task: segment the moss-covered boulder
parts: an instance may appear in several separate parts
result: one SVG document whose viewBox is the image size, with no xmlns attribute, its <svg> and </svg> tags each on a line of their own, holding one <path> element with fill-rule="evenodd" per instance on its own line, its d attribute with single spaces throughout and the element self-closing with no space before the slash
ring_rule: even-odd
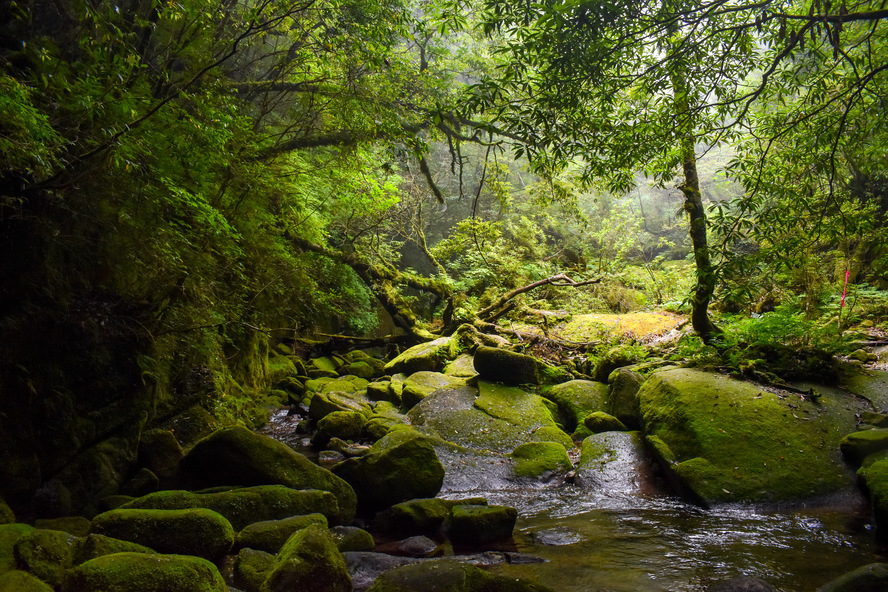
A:
<svg viewBox="0 0 888 592">
<path fill-rule="evenodd" d="M 411 374 L 403 383 L 401 387 L 401 395 L 402 407 L 407 411 L 425 398 L 437 392 L 461 387 L 467 384 L 465 379 L 450 376 L 436 372 L 421 371 Z"/>
<path fill-rule="evenodd" d="M 210 562 L 200 557 L 170 554 L 166 555 L 131 553 L 127 552 L 103 556 L 86 562 L 72 569 L 63 592 L 227 592 L 227 587 L 217 568 Z"/>
<path fill-rule="evenodd" d="M 362 435 L 362 431 L 367 421 L 367 417 L 362 413 L 351 411 L 336 411 L 327 415 L 317 422 L 316 430 L 311 439 L 313 446 L 324 447 L 333 437 L 345 440 L 356 440 Z"/>
<path fill-rule="evenodd" d="M 193 508 L 182 510 L 123 509 L 112 510 L 96 516 L 93 522 L 93 532 L 146 546 L 161 553 L 174 554 L 187 554 L 214 560 L 227 553 L 234 543 L 235 532 L 228 520 L 218 513 L 204 508 Z"/>
<path fill-rule="evenodd" d="M 190 489 L 223 485 L 240 485 L 244 486 L 278 484 L 297 489 L 314 489 L 332 492 L 338 502 L 339 514 L 333 522 L 346 524 L 353 519 L 356 506 L 356 498 L 353 489 L 340 478 L 315 464 L 283 443 L 240 427 L 233 427 L 220 430 L 197 443 L 180 464 L 180 472 L 185 483 L 191 485 Z"/>
<path fill-rule="evenodd" d="M 519 477 L 536 478 L 546 477 L 553 474 L 566 472 L 572 470 L 572 463 L 563 444 L 555 442 L 528 442 L 515 448 L 510 455 L 513 462 L 513 468 L 515 475 Z"/>
<path fill-rule="evenodd" d="M 179 463 L 184 456 L 184 452 L 181 446 L 171 431 L 162 429 L 145 430 L 140 437 L 138 452 L 138 463 L 150 470 L 161 479 L 167 479 L 173 476 Z"/>
<path fill-rule="evenodd" d="M 0 525 L 7 524 L 11 524 L 16 522 L 15 514 L 2 498 L 0 498 Z"/>
<path fill-rule="evenodd" d="M 60 587 L 65 579 L 65 571 L 74 564 L 74 558 L 78 538 L 62 531 L 35 529 L 18 539 L 14 546 L 14 555 L 17 566 L 22 569 L 29 572 L 55 588 Z"/>
<path fill-rule="evenodd" d="M 246 592 L 259 592 L 275 560 L 275 555 L 265 552 L 249 548 L 245 548 L 240 550 L 235 559 L 232 568 L 232 574 L 235 586 Z"/>
<path fill-rule="evenodd" d="M 612 372 L 616 369 L 634 364 L 639 360 L 640 356 L 639 349 L 624 345 L 620 345 L 612 348 L 606 352 L 604 356 L 597 361 L 593 374 L 593 378 L 597 381 L 607 383 Z"/>
<path fill-rule="evenodd" d="M 328 529 L 320 525 L 315 524 L 294 533 L 287 541 L 279 553 L 261 588 L 261 592 L 291 592 L 295 590 L 334 592 L 352 592 L 352 583 L 345 562 Z"/>
<path fill-rule="evenodd" d="M 345 411 L 358 412 L 368 417 L 372 412 L 372 406 L 370 401 L 366 400 L 364 396 L 350 393 L 335 391 L 328 392 L 318 392 L 311 399 L 309 406 L 309 418 L 317 422 L 330 414 L 339 411 Z"/>
<path fill-rule="evenodd" d="M 883 592 L 888 589 L 888 563 L 874 563 L 862 566 L 841 576 L 819 588 L 816 592 Z"/>
<path fill-rule="evenodd" d="M 371 379 L 378 375 L 378 371 L 369 363 L 365 361 L 357 361 L 346 364 L 342 367 L 342 371 L 349 375 L 352 375 L 360 377 L 364 379 Z"/>
<path fill-rule="evenodd" d="M 378 510 L 409 499 L 435 496 L 440 490 L 443 483 L 444 469 L 436 453 L 431 439 L 412 429 L 404 428 L 392 430 L 375 443 L 365 455 L 347 460 L 332 468 L 336 474 L 346 480 L 357 491 L 359 503 L 368 509 Z"/>
<path fill-rule="evenodd" d="M 443 337 L 438 339 L 409 348 L 386 364 L 384 370 L 386 374 L 395 374 L 399 373 L 410 374 L 421 371 L 429 371 L 436 372 L 442 370 L 446 362 L 456 356 L 456 345 L 449 337 Z"/>
<path fill-rule="evenodd" d="M 378 380 L 380 381 L 369 382 L 366 388 L 366 397 L 372 401 L 389 401 L 399 405 L 401 400 L 393 400 L 390 391 L 390 380 Z"/>
<path fill-rule="evenodd" d="M 329 530 L 338 550 L 343 553 L 348 552 L 366 552 L 375 550 L 375 541 L 372 535 L 366 530 L 353 526 L 335 526 Z"/>
<path fill-rule="evenodd" d="M 90 531 L 91 521 L 83 516 L 69 516 L 60 518 L 38 519 L 34 520 L 34 524 L 35 528 L 42 529 L 59 530 L 77 536 L 84 536 Z"/>
<path fill-rule="evenodd" d="M 540 396 L 520 388 L 479 381 L 478 388 L 467 386 L 437 391 L 410 410 L 408 416 L 413 424 L 436 433 L 445 440 L 471 448 L 507 453 L 519 445 L 531 441 L 549 441 L 562 443 L 566 447 L 573 445 L 570 437 L 559 428 Z"/>
<path fill-rule="evenodd" d="M 617 418 L 607 413 L 601 411 L 597 411 L 586 416 L 582 422 L 584 427 L 593 434 L 612 431 L 627 431 L 627 426 Z"/>
<path fill-rule="evenodd" d="M 350 396 L 358 396 L 362 399 L 366 386 L 370 383 L 367 379 L 352 375 L 343 375 L 329 381 L 325 381 L 322 387 L 318 391 L 324 393 L 331 393 L 333 392 L 346 394 Z"/>
<path fill-rule="evenodd" d="M 145 553 L 150 554 L 156 551 L 145 546 L 107 536 L 94 533 L 91 533 L 78 539 L 75 545 L 74 558 L 74 565 L 79 564 L 103 556 L 117 553 L 126 552 Z"/>
<path fill-rule="evenodd" d="M 414 499 L 396 504 L 376 515 L 372 523 L 372 528 L 390 536 L 400 538 L 418 535 L 425 535 L 433 537 L 443 537 L 443 528 L 445 521 L 449 518 L 451 510 L 454 505 L 468 503 L 479 505 L 485 505 L 486 501 L 481 498 L 474 498 L 470 501 L 447 500 L 435 498 Z"/>
<path fill-rule="evenodd" d="M 462 354 L 445 366 L 443 373 L 450 376 L 461 378 L 473 378 L 478 376 L 478 372 L 475 370 L 473 362 L 473 356 L 466 354 Z"/>
<path fill-rule="evenodd" d="M 610 493 L 637 494 L 645 491 L 651 479 L 650 461 L 639 432 L 604 432 L 587 437 L 582 443 L 580 460 L 576 469 L 575 482 L 581 487 L 597 490 L 604 490 Z"/>
<path fill-rule="evenodd" d="M 19 570 L 13 570 L 0 574 L 0 592 L 53 592 L 53 588 L 49 585 L 30 573 Z"/>
<path fill-rule="evenodd" d="M 123 508 L 158 509 L 175 509 L 204 508 L 212 510 L 224 516 L 238 531 L 255 522 L 282 519 L 292 516 L 318 513 L 326 516 L 328 520 L 334 523 L 342 518 L 336 499 L 330 492 L 310 489 L 299 490 L 279 485 L 260 486 L 205 493 L 197 493 L 181 490 L 172 490 L 157 492 L 125 504 Z"/>
<path fill-rule="evenodd" d="M 875 519 L 877 536 L 882 540 L 888 540 L 888 460 L 882 459 L 860 469 L 858 473 L 869 493 Z"/>
<path fill-rule="evenodd" d="M 415 592 L 419 591 L 430 592 L 548 592 L 549 589 L 532 582 L 493 574 L 473 565 L 458 562 L 448 559 L 443 559 L 406 565 L 389 570 L 379 576 L 367 592 Z"/>
<path fill-rule="evenodd" d="M 849 434 L 843 438 L 840 444 L 841 451 L 845 459 L 854 466 L 858 466 L 862 465 L 867 456 L 888 449 L 888 428 L 882 428 L 878 429 L 866 430 L 856 432 Z"/>
<path fill-rule="evenodd" d="M 641 415 L 638 398 L 638 392 L 645 379 L 643 375 L 631 368 L 623 367 L 612 372 L 610 376 L 610 389 L 607 399 L 606 411 L 618 419 L 630 429 L 641 429 Z"/>
<path fill-rule="evenodd" d="M 517 519 L 518 514 L 516 509 L 508 506 L 465 504 L 457 504 L 452 507 L 450 515 L 444 526 L 447 536 L 454 545 L 464 545 L 479 546 L 511 538 Z"/>
<path fill-rule="evenodd" d="M 18 523 L 0 525 L 0 573 L 7 571 L 16 569 L 16 562 L 14 552 L 15 544 L 24 536 L 34 531 L 33 527 L 29 525 Z"/>
<path fill-rule="evenodd" d="M 538 370 L 539 362 L 536 358 L 526 355 L 500 348 L 481 346 L 475 351 L 473 363 L 474 368 L 482 380 L 493 382 L 499 382 L 510 385 L 529 384 L 536 384 L 540 383 Z"/>
<path fill-rule="evenodd" d="M 239 532 L 235 540 L 235 548 L 249 548 L 264 551 L 270 553 L 277 553 L 292 534 L 313 524 L 319 524 L 327 528 L 328 522 L 323 514 L 310 514 L 309 515 L 293 516 L 278 520 L 260 521 L 249 525 Z"/>
<path fill-rule="evenodd" d="M 559 419 L 567 432 L 573 432 L 579 426 L 583 425 L 583 420 L 588 414 L 598 411 L 605 411 L 607 407 L 608 389 L 607 385 L 599 382 L 584 380 L 572 380 L 551 387 L 543 392 L 542 395 L 557 405 L 559 412 Z"/>
<path fill-rule="evenodd" d="M 688 496 L 702 503 L 747 501 L 758 502 L 798 499 L 830 493 L 853 486 L 853 475 L 844 466 L 839 451 L 840 438 L 851 430 L 861 405 L 855 398 L 826 392 L 814 402 L 795 396 L 775 394 L 725 376 L 687 369 L 668 369 L 653 374 L 640 389 L 639 398 L 645 430 L 668 472 L 675 477 Z"/>
</svg>

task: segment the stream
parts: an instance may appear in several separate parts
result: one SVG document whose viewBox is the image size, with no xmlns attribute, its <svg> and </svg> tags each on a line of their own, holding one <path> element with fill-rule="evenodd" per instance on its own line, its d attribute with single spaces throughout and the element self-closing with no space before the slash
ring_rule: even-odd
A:
<svg viewBox="0 0 888 592">
<path fill-rule="evenodd" d="M 867 503 L 859 492 L 850 492 L 827 503 L 789 508 L 768 508 L 734 505 L 703 509 L 669 495 L 652 475 L 617 476 L 600 480 L 604 484 L 592 490 L 555 478 L 549 483 L 513 480 L 502 457 L 453 453 L 442 449 L 438 451 L 447 473 L 439 497 L 454 499 L 483 496 L 492 504 L 510 505 L 520 512 L 512 546 L 500 550 L 515 550 L 545 559 L 545 563 L 505 564 L 490 568 L 500 574 L 533 579 L 559 592 L 703 592 L 712 583 L 741 575 L 757 576 L 783 592 L 810 592 L 842 574 L 863 565 L 888 560 L 888 548 L 877 543 Z M 301 418 L 278 411 L 262 431 L 311 456 L 305 435 L 296 434 L 295 425 Z"/>
</svg>

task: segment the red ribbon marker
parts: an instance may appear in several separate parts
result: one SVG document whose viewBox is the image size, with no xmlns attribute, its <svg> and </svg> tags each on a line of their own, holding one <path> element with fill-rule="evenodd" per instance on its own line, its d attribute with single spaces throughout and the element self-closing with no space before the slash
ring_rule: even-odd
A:
<svg viewBox="0 0 888 592">
<path fill-rule="evenodd" d="M 847 286 L 850 274 L 850 270 L 846 270 L 845 276 L 845 280 L 842 297 L 841 302 L 840 310 L 844 307 L 845 303 L 847 288 Z"/>
</svg>

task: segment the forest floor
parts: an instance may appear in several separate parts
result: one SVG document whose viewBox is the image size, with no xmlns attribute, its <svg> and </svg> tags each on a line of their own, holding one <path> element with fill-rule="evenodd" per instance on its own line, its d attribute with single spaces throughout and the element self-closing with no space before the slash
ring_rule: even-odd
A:
<svg viewBox="0 0 888 592">
<path fill-rule="evenodd" d="M 687 322 L 687 317 L 667 312 L 634 312 L 622 314 L 592 313 L 572 316 L 569 320 L 549 327 L 549 332 L 561 339 L 576 342 L 587 342 L 598 341 L 605 337 L 616 337 L 620 339 L 634 339 L 646 344 L 651 344 L 676 337 L 679 331 Z M 545 331 L 537 325 L 519 325 L 515 323 L 515 328 L 522 331 L 541 334 Z"/>
</svg>

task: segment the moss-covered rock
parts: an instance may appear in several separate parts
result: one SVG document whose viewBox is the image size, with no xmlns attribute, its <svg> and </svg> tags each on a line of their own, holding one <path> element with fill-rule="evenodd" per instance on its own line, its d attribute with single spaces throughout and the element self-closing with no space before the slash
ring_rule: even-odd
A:
<svg viewBox="0 0 888 592">
<path fill-rule="evenodd" d="M 65 571 L 74 564 L 74 557 L 78 538 L 62 531 L 35 529 L 18 539 L 14 546 L 14 557 L 18 567 L 29 572 L 55 588 L 60 587 L 65 579 Z"/>
<path fill-rule="evenodd" d="M 249 548 L 264 551 L 270 553 L 277 553 L 292 534 L 313 524 L 319 524 L 327 528 L 328 522 L 325 516 L 321 514 L 309 514 L 290 517 L 278 520 L 272 520 L 256 522 L 247 526 L 239 532 L 235 540 L 235 548 Z"/>
<path fill-rule="evenodd" d="M 214 560 L 227 553 L 234 543 L 235 532 L 228 520 L 218 513 L 204 508 L 193 508 L 180 510 L 130 509 L 117 509 L 96 516 L 93 522 L 93 532 L 146 546 L 161 553 L 193 555 Z"/>
<path fill-rule="evenodd" d="M 360 552 L 373 551 L 375 548 L 375 541 L 372 535 L 367 531 L 357 527 L 351 526 L 335 526 L 329 530 L 337 547 L 341 553 L 350 552 Z"/>
<path fill-rule="evenodd" d="M 389 401 L 399 405 L 401 400 L 394 400 L 390 393 L 390 380 L 380 380 L 378 381 L 368 383 L 366 390 L 367 397 L 372 401 Z"/>
<path fill-rule="evenodd" d="M 141 435 L 138 450 L 138 462 L 162 479 L 167 479 L 173 476 L 179 463 L 184 456 L 184 452 L 181 446 L 171 431 L 162 429 L 145 430 Z"/>
<path fill-rule="evenodd" d="M 473 378 L 478 376 L 478 372 L 475 370 L 473 362 L 473 356 L 466 354 L 462 354 L 445 366 L 443 373 L 449 376 L 461 378 Z"/>
<path fill-rule="evenodd" d="M 519 477 L 538 478 L 571 470 L 572 464 L 564 445 L 556 442 L 530 442 L 517 446 L 510 455 L 513 461 L 513 468 L 515 475 Z"/>
<path fill-rule="evenodd" d="M 603 383 L 585 380 L 573 380 L 549 387 L 541 394 L 549 400 L 554 402 L 558 406 L 560 423 L 564 426 L 565 431 L 572 432 L 579 426 L 583 425 L 583 419 L 589 414 L 596 411 L 605 411 L 607 407 L 608 387 Z"/>
<path fill-rule="evenodd" d="M 132 553 L 127 552 L 103 556 L 86 562 L 71 570 L 63 592 L 227 592 L 227 587 L 216 566 L 204 559 L 198 557 L 172 554 L 166 555 Z"/>
<path fill-rule="evenodd" d="M 646 433 L 661 439 L 660 451 L 674 460 L 662 464 L 677 477 L 686 494 L 704 503 L 736 501 L 772 501 L 796 499 L 825 494 L 853 486 L 853 475 L 846 470 L 839 455 L 839 440 L 855 423 L 855 415 L 860 405 L 853 398 L 824 393 L 816 404 L 795 396 L 786 398 L 725 376 L 686 369 L 670 369 L 655 373 L 646 381 L 638 393 Z"/>
<path fill-rule="evenodd" d="M 549 589 L 532 582 L 493 574 L 473 565 L 461 563 L 448 559 L 437 560 L 401 566 L 387 571 L 378 577 L 367 592 L 415 592 L 419 591 L 438 592 L 548 592 Z"/>
<path fill-rule="evenodd" d="M 612 372 L 618 368 L 628 366 L 636 363 L 639 359 L 639 354 L 638 349 L 624 345 L 620 345 L 612 348 L 606 352 L 604 356 L 597 361 L 593 374 L 593 378 L 597 381 L 607 383 Z"/>
<path fill-rule="evenodd" d="M 463 501 L 446 500 L 435 498 L 415 499 L 396 504 L 377 515 L 374 519 L 372 524 L 373 528 L 393 537 L 401 538 L 417 535 L 425 535 L 433 537 L 443 537 L 443 526 L 448 517 L 453 506 L 462 503 L 470 503 Z M 487 503 L 479 497 L 470 502 L 477 504 L 481 502 Z"/>
<path fill-rule="evenodd" d="M 888 460 L 880 460 L 858 470 L 858 474 L 863 481 L 869 493 L 875 519 L 877 536 L 883 540 L 888 540 Z"/>
<path fill-rule="evenodd" d="M 630 429 L 641 429 L 641 415 L 638 398 L 638 392 L 645 379 L 643 375 L 630 368 L 623 367 L 615 370 L 610 376 L 610 389 L 607 399 L 606 411 L 617 418 Z"/>
<path fill-rule="evenodd" d="M 337 371 L 337 364 L 331 357 L 317 357 L 309 360 L 306 367 L 308 371 L 316 370 L 331 374 L 335 377 L 339 375 Z"/>
<path fill-rule="evenodd" d="M 377 374 L 377 370 L 366 361 L 358 361 L 356 362 L 352 362 L 343 366 L 342 371 L 349 375 L 357 376 L 366 379 L 373 379 Z"/>
<path fill-rule="evenodd" d="M 428 371 L 437 372 L 444 368 L 445 363 L 456 355 L 456 347 L 453 341 L 448 337 L 444 337 L 409 348 L 385 365 L 384 370 L 388 375 L 400 373 L 409 374 L 421 371 Z"/>
<path fill-rule="evenodd" d="M 15 515 L 13 511 L 6 503 L 1 497 L 0 500 L 0 525 L 7 524 L 11 524 L 16 522 Z"/>
<path fill-rule="evenodd" d="M 90 531 L 91 521 L 83 516 L 69 516 L 67 517 L 44 519 L 38 519 L 34 521 L 35 528 L 42 529 L 57 530 L 69 533 L 75 536 L 84 536 Z"/>
<path fill-rule="evenodd" d="M 343 375 L 324 383 L 318 392 L 328 393 L 335 392 L 340 393 L 344 393 L 351 396 L 362 395 L 369 383 L 367 379 L 353 375 Z"/>
<path fill-rule="evenodd" d="M 374 414 L 368 419 L 363 428 L 362 435 L 366 438 L 372 441 L 376 441 L 382 438 L 392 429 L 397 426 L 405 425 L 405 420 L 398 417 L 394 417 L 386 415 L 378 415 Z"/>
<path fill-rule="evenodd" d="M 364 508 L 378 510 L 409 499 L 435 496 L 443 485 L 444 469 L 436 453 L 431 439 L 412 429 L 406 428 L 391 431 L 373 445 L 365 455 L 347 460 L 332 468 L 336 474 L 346 480 L 357 492 L 359 501 Z"/>
<path fill-rule="evenodd" d="M 859 431 L 849 434 L 843 438 L 840 444 L 841 451 L 845 459 L 854 466 L 859 466 L 863 464 L 865 458 L 872 454 L 888 449 L 888 428 Z"/>
<path fill-rule="evenodd" d="M 33 527 L 29 525 L 18 523 L 0 525 L 0 573 L 7 571 L 16 569 L 16 562 L 14 552 L 15 544 L 24 536 L 34 531 Z"/>
<path fill-rule="evenodd" d="M 485 346 L 481 346 L 475 351 L 473 363 L 474 368 L 482 380 L 493 382 L 499 382 L 512 385 L 527 384 L 539 384 L 538 367 L 540 362 L 534 357 L 503 349 Z"/>
<path fill-rule="evenodd" d="M 53 588 L 49 585 L 30 573 L 19 570 L 13 570 L 0 574 L 0 592 L 53 592 Z"/>
<path fill-rule="evenodd" d="M 261 592 L 291 592 L 295 590 L 334 592 L 352 592 L 352 583 L 345 562 L 328 529 L 320 525 L 314 524 L 292 534 L 278 554 L 267 578 L 261 588 Z"/>
<path fill-rule="evenodd" d="M 74 564 L 80 564 L 95 558 L 116 553 L 127 552 L 145 553 L 149 554 L 154 553 L 153 549 L 131 542 L 118 539 L 100 534 L 91 533 L 83 537 L 78 538 L 75 546 L 74 555 Z"/>
<path fill-rule="evenodd" d="M 362 413 L 351 411 L 337 411 L 327 415 L 317 422 L 316 430 L 311 439 L 311 443 L 317 447 L 324 447 L 333 437 L 345 440 L 356 440 L 361 436 L 363 428 L 367 421 L 367 417 Z"/>
<path fill-rule="evenodd" d="M 138 497 L 158 490 L 160 483 L 159 477 L 146 467 L 142 467 L 132 478 L 121 486 L 120 493 L 124 495 L 129 495 L 134 497 Z"/>
<path fill-rule="evenodd" d="M 244 428 L 232 427 L 218 431 L 196 444 L 180 465 L 183 481 L 195 488 L 223 485 L 254 485 L 279 484 L 298 489 L 314 489 L 332 492 L 338 503 L 339 515 L 333 518 L 333 523 L 348 523 L 353 519 L 356 506 L 355 493 L 349 485 L 331 472 L 316 465 L 286 445 L 267 436 L 256 434 Z"/>
<path fill-rule="evenodd" d="M 583 424 L 592 434 L 613 431 L 626 431 L 627 427 L 617 418 L 607 413 L 601 411 L 597 411 L 586 416 L 583 420 Z"/>
<path fill-rule="evenodd" d="M 403 383 L 401 390 L 402 409 L 408 410 L 425 398 L 437 392 L 461 387 L 467 384 L 465 379 L 452 377 L 436 372 L 421 371 L 411 374 Z"/>
<path fill-rule="evenodd" d="M 259 591 L 276 559 L 273 554 L 249 548 L 243 548 L 236 556 L 233 566 L 233 576 L 235 585 L 246 592 L 259 592 Z"/>
<path fill-rule="evenodd" d="M 636 494 L 645 489 L 651 474 L 648 458 L 641 435 L 637 432 L 606 432 L 592 435 L 583 441 L 580 460 L 577 467 L 575 481 L 581 487 L 617 493 Z"/>
<path fill-rule="evenodd" d="M 517 510 L 513 507 L 493 505 L 457 504 L 452 507 L 450 515 L 444 526 L 448 537 L 454 545 L 467 545 L 478 546 L 511 538 L 517 519 Z"/>
<path fill-rule="evenodd" d="M 204 407 L 198 404 L 191 407 L 162 423 L 159 428 L 171 432 L 183 448 L 188 448 L 200 440 L 210 435 L 217 426 L 217 421 Z"/>
<path fill-rule="evenodd" d="M 315 394 L 311 399 L 309 406 L 309 418 L 315 421 L 319 421 L 331 413 L 339 411 L 352 411 L 368 416 L 372 413 L 372 407 L 369 401 L 358 395 L 335 391 L 333 392 L 320 392 Z"/>
<path fill-rule="evenodd" d="M 888 563 L 874 563 L 862 566 L 831 581 L 818 589 L 817 592 L 883 592 L 888 589 Z"/>
<path fill-rule="evenodd" d="M 323 514 L 330 521 L 334 523 L 342 517 L 335 497 L 330 492 L 311 489 L 299 490 L 279 485 L 260 486 L 205 493 L 194 493 L 182 490 L 170 490 L 148 495 L 126 504 L 123 508 L 160 509 L 175 509 L 204 508 L 212 510 L 224 516 L 238 531 L 255 522 L 281 519 L 296 515 Z"/>
</svg>

